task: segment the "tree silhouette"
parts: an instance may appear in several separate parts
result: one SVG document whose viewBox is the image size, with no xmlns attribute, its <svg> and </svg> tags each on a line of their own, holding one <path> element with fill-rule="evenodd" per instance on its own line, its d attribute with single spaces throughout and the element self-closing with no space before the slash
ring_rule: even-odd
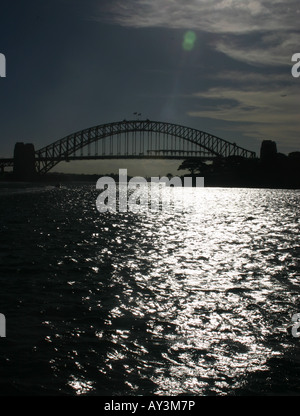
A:
<svg viewBox="0 0 300 416">
<path fill-rule="evenodd" d="M 195 174 L 195 173 L 202 174 L 209 171 L 210 170 L 210 166 L 208 165 L 200 159 L 198 158 L 193 158 L 189 159 L 185 159 L 178 168 L 178 170 L 189 170 L 192 176 L 196 175 Z"/>
</svg>

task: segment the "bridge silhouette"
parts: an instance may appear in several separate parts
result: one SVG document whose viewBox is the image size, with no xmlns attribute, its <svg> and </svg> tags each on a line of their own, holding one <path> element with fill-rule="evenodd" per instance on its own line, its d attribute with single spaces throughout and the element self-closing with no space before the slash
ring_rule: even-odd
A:
<svg viewBox="0 0 300 416">
<path fill-rule="evenodd" d="M 3 172 L 6 167 L 13 167 L 15 173 L 21 175 L 29 172 L 42 175 L 50 171 L 54 166 L 63 161 L 80 160 L 111 159 L 183 159 L 196 158 L 207 160 L 219 157 L 238 156 L 246 158 L 256 158 L 255 152 L 247 150 L 233 143 L 203 131 L 180 125 L 164 122 L 154 121 L 148 120 L 127 120 L 99 125 L 75 132 L 36 151 L 32 144 L 16 143 L 13 158 L 0 159 L 0 168 Z"/>
</svg>

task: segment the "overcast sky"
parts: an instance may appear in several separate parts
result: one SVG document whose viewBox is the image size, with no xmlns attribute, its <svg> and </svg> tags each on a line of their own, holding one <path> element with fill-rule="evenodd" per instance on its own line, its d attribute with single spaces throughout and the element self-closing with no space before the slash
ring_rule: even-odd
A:
<svg viewBox="0 0 300 416">
<path fill-rule="evenodd" d="M 134 118 L 133 111 L 142 112 L 142 118 L 181 124 L 209 132 L 258 153 L 262 139 L 275 139 L 279 151 L 285 153 L 300 150 L 300 79 L 291 76 L 291 58 L 294 53 L 300 53 L 300 36 L 299 32 L 300 10 L 299 0 L 86 0 L 17 1 L 1 1 L 0 28 L 0 53 L 5 54 L 7 65 L 7 78 L 0 78 L 0 157 L 11 157 L 16 141 L 32 142 L 37 149 L 78 130 L 103 123 Z M 115 166 L 125 168 L 128 161 L 58 164 L 56 171 L 73 171 L 83 169 L 87 172 L 103 173 L 112 171 Z M 152 162 L 143 162 L 143 169 L 150 166 L 165 173 L 177 167 L 178 162 Z"/>
</svg>

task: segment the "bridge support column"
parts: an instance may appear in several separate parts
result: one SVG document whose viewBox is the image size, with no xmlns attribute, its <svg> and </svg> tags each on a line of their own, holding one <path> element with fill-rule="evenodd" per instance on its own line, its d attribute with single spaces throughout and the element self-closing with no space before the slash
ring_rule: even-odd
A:
<svg viewBox="0 0 300 416">
<path fill-rule="evenodd" d="M 26 181 L 34 179 L 36 174 L 35 165 L 35 152 L 34 145 L 30 143 L 26 144 L 20 142 L 15 144 L 14 153 L 14 165 L 13 169 L 14 175 L 16 179 Z"/>
</svg>

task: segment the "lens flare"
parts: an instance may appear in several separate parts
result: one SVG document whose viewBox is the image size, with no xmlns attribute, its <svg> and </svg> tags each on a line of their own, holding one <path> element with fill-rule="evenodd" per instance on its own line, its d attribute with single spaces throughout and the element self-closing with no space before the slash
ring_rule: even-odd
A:
<svg viewBox="0 0 300 416">
<path fill-rule="evenodd" d="M 184 50 L 189 51 L 193 50 L 194 46 L 195 46 L 195 42 L 197 37 L 195 32 L 193 31 L 187 31 L 184 35 L 183 43 L 182 45 Z"/>
</svg>

